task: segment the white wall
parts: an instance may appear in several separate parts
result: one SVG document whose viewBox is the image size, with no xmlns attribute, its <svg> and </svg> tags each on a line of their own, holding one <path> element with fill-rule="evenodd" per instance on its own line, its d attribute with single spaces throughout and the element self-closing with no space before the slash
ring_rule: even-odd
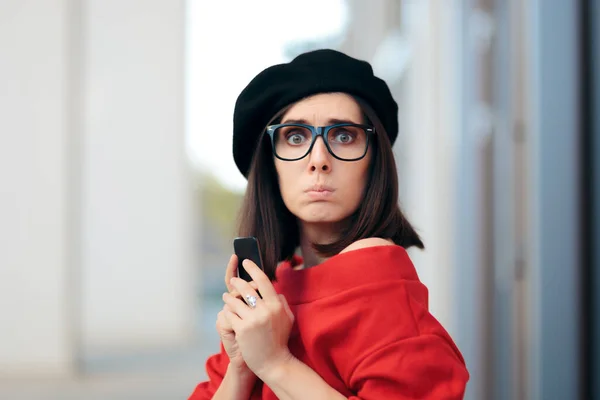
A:
<svg viewBox="0 0 600 400">
<path fill-rule="evenodd" d="M 25 374 L 66 375 L 75 373 L 84 351 L 110 352 L 185 343 L 193 337 L 196 318 L 196 264 L 190 175 L 188 171 L 184 132 L 184 89 L 185 1 L 52 0 L 44 1 L 0 1 L 0 208 L 0 376 Z"/>
<path fill-rule="evenodd" d="M 63 0 L 35 1 L 12 0 L 0 2 L 0 274 L 0 375 L 23 373 L 68 374 L 74 366 L 72 340 L 73 316 L 69 314 L 68 304 L 73 293 L 68 285 L 70 270 L 68 261 L 71 253 L 69 222 L 71 218 L 69 176 L 70 157 L 69 148 L 72 132 L 69 132 L 70 84 L 68 73 L 70 66 L 69 39 L 71 18 L 68 2 Z"/>
<path fill-rule="evenodd" d="M 451 7 L 440 2 L 412 2 L 410 14 L 414 20 L 407 19 L 403 28 L 406 36 L 410 38 L 411 58 L 404 81 L 404 92 L 397 94 L 403 107 L 402 113 L 406 120 L 401 122 L 402 147 L 396 150 L 397 154 L 404 159 L 402 164 L 406 169 L 399 172 L 405 191 L 401 195 L 405 212 L 422 237 L 426 247 L 425 251 L 413 250 L 411 255 L 421 279 L 429 288 L 430 311 L 452 335 L 456 335 L 453 295 L 455 237 L 456 228 L 455 213 L 455 194 L 457 178 L 455 159 L 458 145 L 457 120 L 460 114 L 457 100 L 459 96 L 455 78 L 457 65 L 454 47 L 456 41 Z"/>
<path fill-rule="evenodd" d="M 193 333 L 193 291 L 190 190 L 185 160 L 184 119 L 184 54 L 185 14 L 184 1 L 148 1 L 88 0 L 84 11 L 85 67 L 84 88 L 85 139 L 84 144 L 82 215 L 83 223 L 83 331 L 84 345 L 105 348 L 177 343 L 190 338 Z"/>
<path fill-rule="evenodd" d="M 346 0 L 350 18 L 350 23 L 347 29 L 347 33 L 342 50 L 347 52 L 355 57 L 371 61 L 375 55 L 379 46 L 384 38 L 398 25 L 401 17 L 400 13 L 401 5 L 399 0 L 371 0 L 367 1 L 359 0 Z"/>
</svg>

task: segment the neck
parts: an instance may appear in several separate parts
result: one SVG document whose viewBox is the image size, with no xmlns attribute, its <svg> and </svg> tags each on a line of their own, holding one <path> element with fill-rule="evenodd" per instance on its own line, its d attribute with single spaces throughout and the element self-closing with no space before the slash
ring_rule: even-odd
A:
<svg viewBox="0 0 600 400">
<path fill-rule="evenodd" d="M 336 228 L 331 224 L 318 224 L 300 223 L 300 247 L 304 263 L 303 268 L 309 268 L 319 264 L 328 259 L 328 258 L 316 253 L 311 244 L 314 243 L 321 244 L 325 244 L 333 242 L 337 239 Z"/>
</svg>

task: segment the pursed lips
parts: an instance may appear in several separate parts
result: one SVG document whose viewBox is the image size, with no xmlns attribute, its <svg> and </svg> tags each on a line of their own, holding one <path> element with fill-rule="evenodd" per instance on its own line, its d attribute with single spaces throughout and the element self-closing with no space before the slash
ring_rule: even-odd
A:
<svg viewBox="0 0 600 400">
<path fill-rule="evenodd" d="M 304 191 L 312 198 L 317 199 L 323 199 L 329 197 L 335 190 L 332 188 L 328 186 L 322 185 L 315 185 L 311 187 L 310 187 Z"/>
<path fill-rule="evenodd" d="M 323 192 L 327 191 L 332 192 L 334 191 L 334 189 L 328 186 L 324 185 L 313 185 L 305 190 L 305 192 Z"/>
</svg>

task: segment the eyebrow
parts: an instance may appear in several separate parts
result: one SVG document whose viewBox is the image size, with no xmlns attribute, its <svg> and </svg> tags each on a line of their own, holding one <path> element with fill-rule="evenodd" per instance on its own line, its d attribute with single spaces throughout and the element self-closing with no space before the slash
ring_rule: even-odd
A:
<svg viewBox="0 0 600 400">
<path fill-rule="evenodd" d="M 360 122 L 356 122 L 349 119 L 347 119 L 331 118 L 327 120 L 327 124 L 330 125 L 346 123 L 353 124 L 361 124 Z M 289 119 L 281 122 L 283 123 L 296 124 L 300 124 L 311 125 L 307 120 L 303 119 Z"/>
</svg>

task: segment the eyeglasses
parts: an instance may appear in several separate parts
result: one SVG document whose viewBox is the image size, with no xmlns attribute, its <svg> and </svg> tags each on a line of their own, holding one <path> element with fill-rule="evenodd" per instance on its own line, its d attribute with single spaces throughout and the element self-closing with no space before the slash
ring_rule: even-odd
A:
<svg viewBox="0 0 600 400">
<path fill-rule="evenodd" d="M 337 159 L 344 161 L 356 161 L 361 159 L 366 155 L 370 139 L 375 132 L 374 128 L 370 126 L 350 123 L 343 123 L 320 127 L 303 124 L 290 123 L 267 126 L 266 133 L 270 136 L 274 155 L 278 158 L 285 161 L 295 161 L 306 157 L 312 149 L 317 137 L 322 136 L 326 147 L 330 154 Z"/>
</svg>

